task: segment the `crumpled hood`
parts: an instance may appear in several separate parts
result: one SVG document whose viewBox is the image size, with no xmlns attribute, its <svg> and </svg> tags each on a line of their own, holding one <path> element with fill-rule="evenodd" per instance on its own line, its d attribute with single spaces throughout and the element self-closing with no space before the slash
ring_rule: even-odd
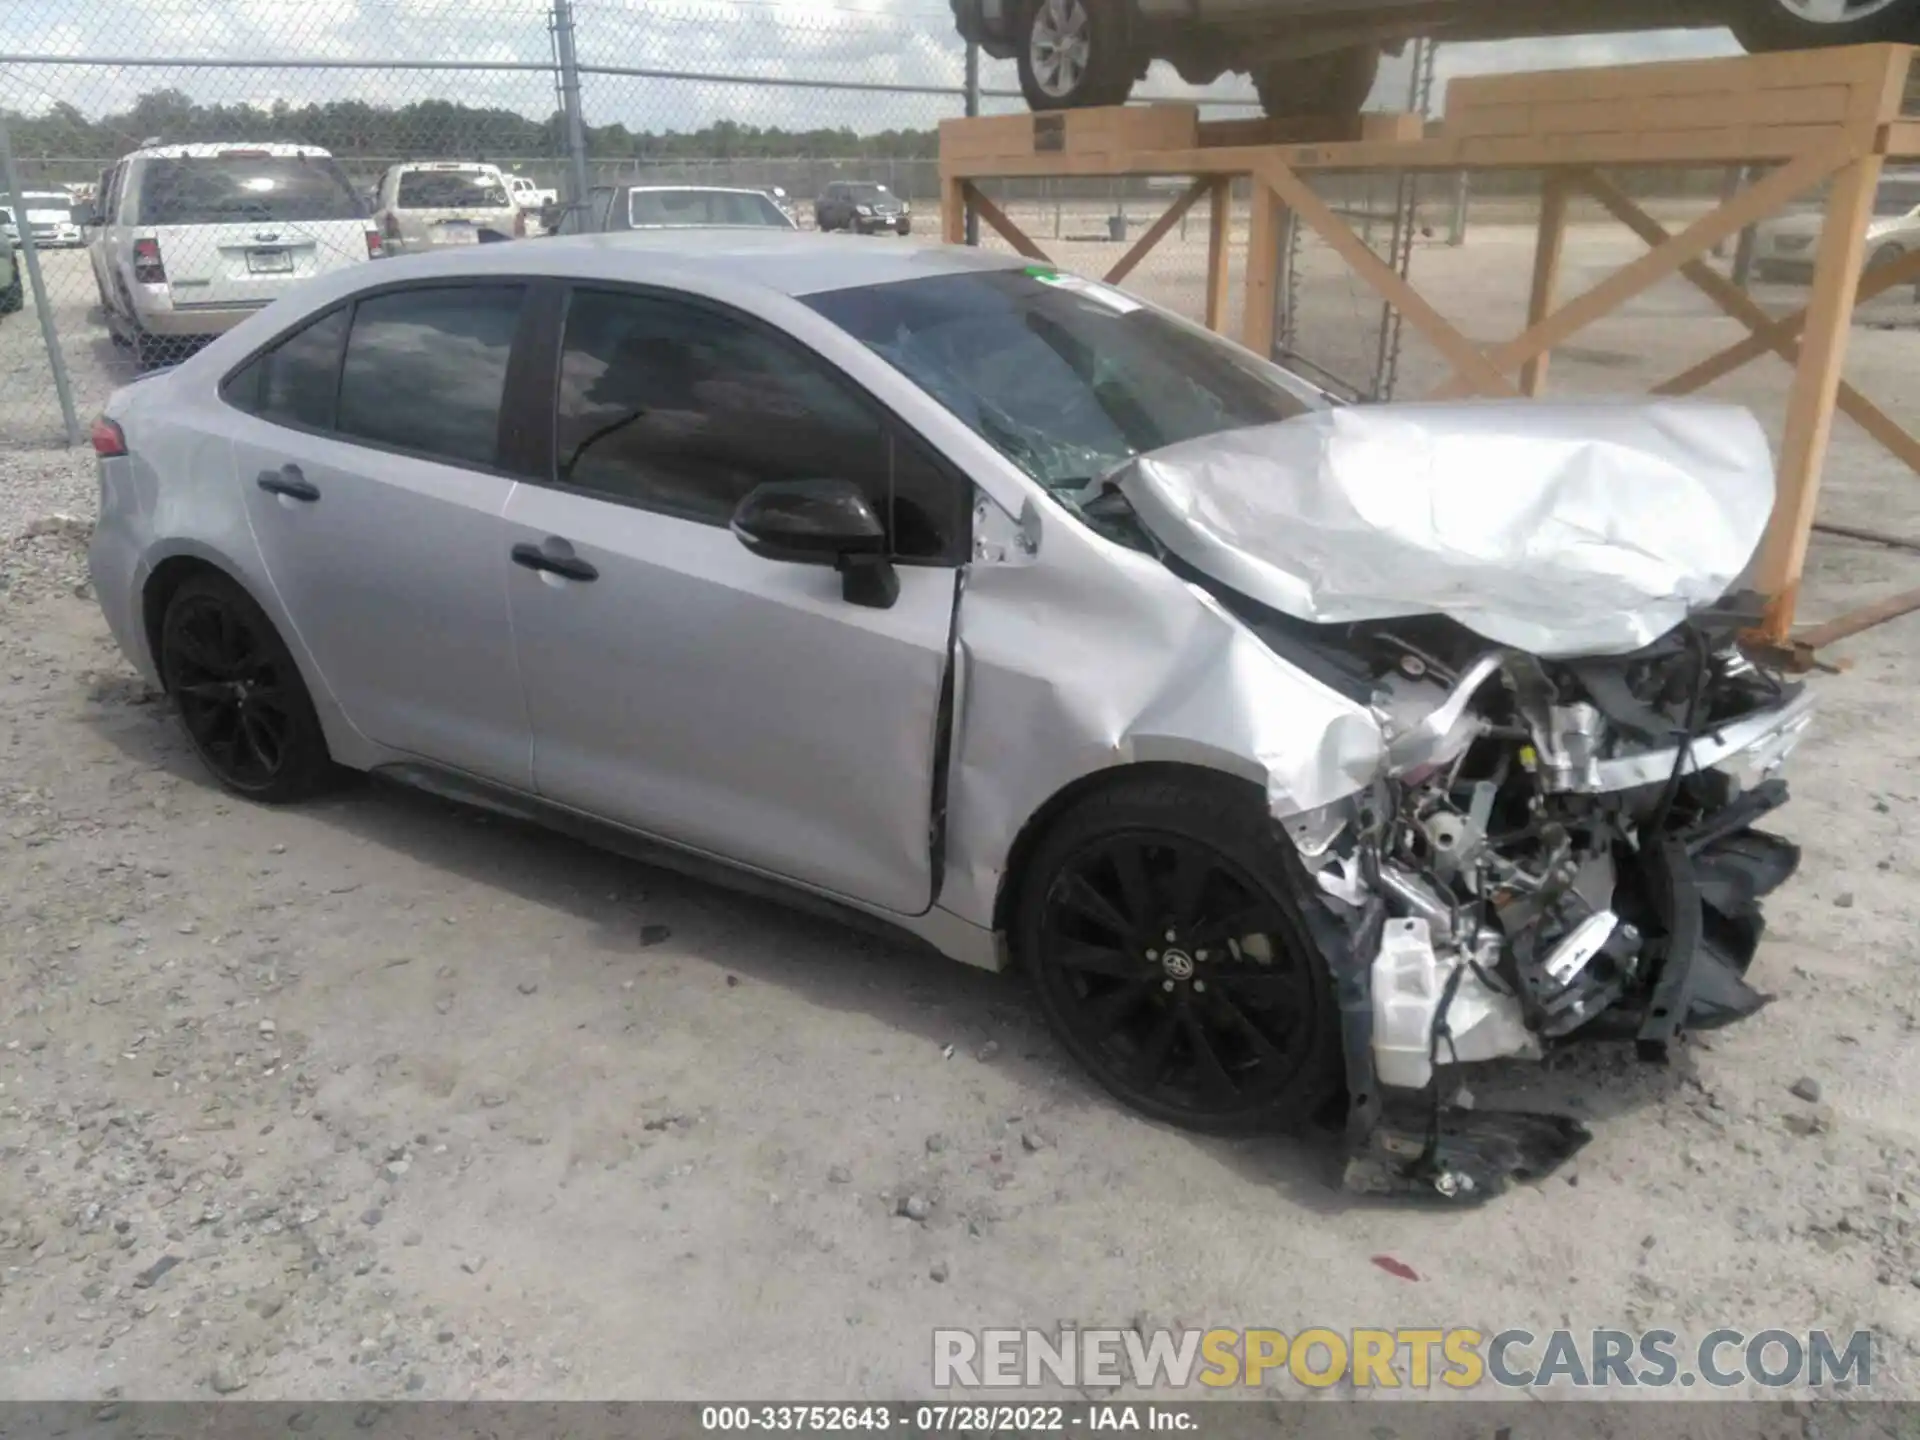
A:
<svg viewBox="0 0 1920 1440">
<path fill-rule="evenodd" d="M 1646 645 L 1728 590 L 1752 558 L 1773 506 L 1774 470 L 1766 438 L 1752 415 L 1742 407 L 1695 401 L 1478 401 L 1341 407 L 1180 443 L 1134 458 L 1113 477 L 1147 529 L 1178 558 L 1259 602 L 1306 621 L 1334 623 L 1433 613 L 1449 616 L 1488 639 L 1547 657 L 1627 653 Z"/>
</svg>

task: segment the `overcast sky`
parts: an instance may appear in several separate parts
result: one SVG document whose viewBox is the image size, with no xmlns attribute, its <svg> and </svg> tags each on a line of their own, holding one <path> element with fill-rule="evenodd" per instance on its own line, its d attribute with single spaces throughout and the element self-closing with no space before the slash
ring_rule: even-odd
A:
<svg viewBox="0 0 1920 1440">
<path fill-rule="evenodd" d="M 433 97 L 497 105 L 542 117 L 555 107 L 550 72 L 406 72 L 389 68 L 394 60 L 546 63 L 551 52 L 542 0 L 0 0 L 0 52 L 85 57 L 161 56 L 205 59 L 364 60 L 365 68 L 310 72 L 269 64 L 242 69 L 0 63 L 0 106 L 33 112 L 66 98 L 91 116 L 122 109 L 140 92 L 172 85 L 205 102 L 303 102 L 345 96 L 396 104 Z M 580 53 L 583 63 L 794 79 L 958 86 L 962 67 L 949 9 L 941 0 L 575 0 Z M 924 127 L 955 110 L 950 97 L 852 94 L 754 84 L 589 76 L 584 88 L 587 117 L 592 123 L 622 122 L 635 129 L 695 129 L 722 117 L 762 126 Z M 1434 106 L 1448 75 L 1732 53 L 1738 49 L 1725 31 L 1698 30 L 1441 47 Z M 1249 93 L 1243 79 L 1196 92 L 1158 65 L 1143 92 L 1227 96 Z M 1406 103 L 1407 68 L 1388 62 L 1372 103 L 1397 109 Z M 1012 90 L 1017 84 L 1011 65 L 989 61 L 982 72 L 985 86 Z"/>
</svg>

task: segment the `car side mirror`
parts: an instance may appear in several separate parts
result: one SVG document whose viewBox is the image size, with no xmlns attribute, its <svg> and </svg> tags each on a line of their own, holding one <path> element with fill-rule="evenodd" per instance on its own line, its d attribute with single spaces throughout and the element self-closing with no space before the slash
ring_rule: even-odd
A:
<svg viewBox="0 0 1920 1440">
<path fill-rule="evenodd" d="M 888 557 L 886 529 L 859 487 L 844 479 L 763 482 L 743 497 L 732 516 L 731 531 L 750 552 L 764 559 L 834 567 L 842 576 L 842 593 L 847 602 L 874 608 L 890 608 L 899 596 L 899 579 Z"/>
</svg>

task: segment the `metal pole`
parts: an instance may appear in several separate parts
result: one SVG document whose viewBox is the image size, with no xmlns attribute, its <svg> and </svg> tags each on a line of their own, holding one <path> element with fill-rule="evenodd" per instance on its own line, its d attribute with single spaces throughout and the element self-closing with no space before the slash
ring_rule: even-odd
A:
<svg viewBox="0 0 1920 1440">
<path fill-rule="evenodd" d="M 68 374 L 55 325 L 50 297 L 45 284 L 24 201 L 24 189 L 19 180 L 5 115 L 0 113 L 0 174 L 20 239 L 18 253 L 24 260 L 69 446 L 78 446 L 82 439 Z"/>
<path fill-rule="evenodd" d="M 1757 237 L 1757 227 L 1750 225 L 1740 230 L 1736 243 L 1732 264 L 1731 277 L 1732 283 L 1744 290 L 1749 286 Z M 1742 189 L 1759 177 L 1759 173 L 1754 167 L 1743 167 L 1738 174 Z"/>
<path fill-rule="evenodd" d="M 1470 196 L 1470 172 L 1463 170 L 1455 174 L 1448 242 L 1448 246 L 1457 247 L 1464 243 L 1467 225 Z"/>
<path fill-rule="evenodd" d="M 980 114 L 979 48 L 976 42 L 968 41 L 964 47 L 963 112 L 966 117 L 976 117 Z M 968 246 L 978 246 L 980 242 L 979 229 L 979 217 L 970 204 L 966 209 L 964 239 Z"/>
<path fill-rule="evenodd" d="M 581 105 L 579 72 L 570 0 L 552 0 L 552 23 L 569 162 L 569 207 L 585 208 L 590 188 L 587 164 L 587 149 Z"/>
</svg>

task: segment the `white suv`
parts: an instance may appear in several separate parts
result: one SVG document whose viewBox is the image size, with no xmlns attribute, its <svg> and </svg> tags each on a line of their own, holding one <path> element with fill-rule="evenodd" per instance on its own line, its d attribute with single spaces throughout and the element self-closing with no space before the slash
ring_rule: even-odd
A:
<svg viewBox="0 0 1920 1440">
<path fill-rule="evenodd" d="M 395 251 L 417 252 L 447 245 L 461 245 L 516 238 L 527 234 L 526 216 L 511 195 L 506 179 L 496 165 L 472 162 L 408 162 L 388 168 L 377 191 L 376 216 L 386 246 Z"/>
<path fill-rule="evenodd" d="M 131 345 L 141 370 L 183 359 L 193 339 L 222 333 L 308 277 L 378 258 L 385 248 L 361 197 L 326 149 L 306 145 L 194 143 L 148 147 L 128 155 L 111 167 L 94 215 L 89 250 L 107 326 L 116 340 Z"/>
</svg>

